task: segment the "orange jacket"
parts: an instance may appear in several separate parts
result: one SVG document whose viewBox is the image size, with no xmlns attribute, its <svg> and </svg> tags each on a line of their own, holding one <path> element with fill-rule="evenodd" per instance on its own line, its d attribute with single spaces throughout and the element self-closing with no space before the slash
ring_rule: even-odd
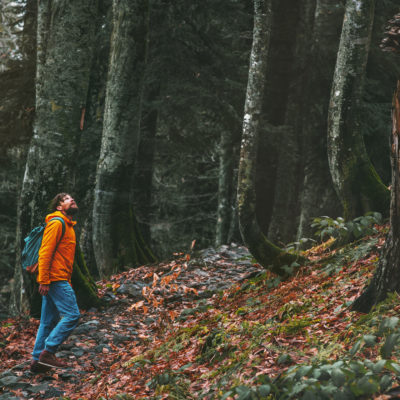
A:
<svg viewBox="0 0 400 400">
<path fill-rule="evenodd" d="M 39 252 L 39 261 L 37 282 L 40 284 L 49 284 L 54 281 L 67 281 L 71 284 L 71 278 L 75 253 L 76 239 L 74 228 L 73 228 L 76 223 L 65 216 L 59 211 L 54 212 L 54 213 L 47 215 L 45 220 L 46 226 L 44 231 L 42 243 Z M 57 216 L 63 218 L 65 225 L 65 233 L 61 240 L 62 232 L 62 222 L 57 220 L 51 221 L 52 218 Z"/>
</svg>

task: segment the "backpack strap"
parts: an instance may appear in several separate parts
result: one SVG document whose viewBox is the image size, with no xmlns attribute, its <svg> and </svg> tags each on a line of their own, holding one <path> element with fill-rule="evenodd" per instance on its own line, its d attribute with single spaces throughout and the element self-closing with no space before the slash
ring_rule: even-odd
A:
<svg viewBox="0 0 400 400">
<path fill-rule="evenodd" d="M 61 221 L 62 225 L 62 233 L 61 237 L 56 246 L 54 252 L 56 251 L 58 246 L 62 239 L 65 233 L 66 228 L 65 226 L 65 222 L 63 218 L 59 217 L 52 217 L 49 222 L 54 220 L 58 220 Z"/>
</svg>

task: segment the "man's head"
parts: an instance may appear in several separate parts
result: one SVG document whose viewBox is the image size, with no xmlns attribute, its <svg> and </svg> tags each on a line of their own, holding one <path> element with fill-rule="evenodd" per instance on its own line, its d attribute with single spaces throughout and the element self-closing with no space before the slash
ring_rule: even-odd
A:
<svg viewBox="0 0 400 400">
<path fill-rule="evenodd" d="M 77 205 L 72 197 L 72 196 L 67 193 L 59 193 L 54 197 L 50 203 L 49 210 L 51 212 L 60 211 L 65 214 L 69 216 L 71 216 L 75 215 L 78 211 L 79 210 Z"/>
</svg>

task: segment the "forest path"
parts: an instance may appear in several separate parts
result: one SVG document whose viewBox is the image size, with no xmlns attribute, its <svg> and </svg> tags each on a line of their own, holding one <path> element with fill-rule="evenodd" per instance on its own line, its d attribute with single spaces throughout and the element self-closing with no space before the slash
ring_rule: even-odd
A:
<svg viewBox="0 0 400 400">
<path fill-rule="evenodd" d="M 263 269 L 253 262 L 246 248 L 234 245 L 200 251 L 193 260 L 186 254 L 175 254 L 176 258 L 171 261 L 137 268 L 112 276 L 110 280 L 99 282 L 100 294 L 108 304 L 101 310 L 92 309 L 83 314 L 79 324 L 70 337 L 60 348 L 57 356 L 69 362 L 70 366 L 67 370 L 53 370 L 45 374 L 32 374 L 29 370 L 30 352 L 33 346 L 37 325 L 25 323 L 26 331 L 19 326 L 20 332 L 12 332 L 9 336 L 4 335 L 5 343 L 0 371 L 0 400 L 27 399 L 45 399 L 71 395 L 71 393 L 87 393 L 89 399 L 96 398 L 102 391 L 102 386 L 96 386 L 98 380 L 112 368 L 118 360 L 123 361 L 130 350 L 152 342 L 162 335 L 169 321 L 182 319 L 194 312 L 195 307 L 201 307 L 203 301 L 219 292 L 258 274 Z"/>
</svg>

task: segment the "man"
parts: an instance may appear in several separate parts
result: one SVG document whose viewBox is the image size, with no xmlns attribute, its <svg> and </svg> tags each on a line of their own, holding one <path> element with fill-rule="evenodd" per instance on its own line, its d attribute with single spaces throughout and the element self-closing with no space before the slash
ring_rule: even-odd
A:
<svg viewBox="0 0 400 400">
<path fill-rule="evenodd" d="M 73 198 L 68 193 L 58 193 L 51 202 L 49 209 L 53 212 L 45 217 L 46 225 L 41 246 L 39 251 L 38 272 L 37 282 L 39 283 L 39 292 L 42 296 L 41 318 L 32 355 L 33 359 L 30 367 L 32 372 L 45 372 L 52 368 L 67 368 L 66 364 L 56 358 L 55 354 L 59 345 L 65 341 L 77 325 L 80 315 L 76 300 L 75 294 L 71 286 L 71 278 L 75 253 L 76 241 L 74 226 L 76 222 L 71 219 L 78 211 L 78 207 Z M 63 236 L 63 224 L 59 219 L 51 220 L 55 217 L 61 217 L 65 223 L 65 231 Z"/>
</svg>

